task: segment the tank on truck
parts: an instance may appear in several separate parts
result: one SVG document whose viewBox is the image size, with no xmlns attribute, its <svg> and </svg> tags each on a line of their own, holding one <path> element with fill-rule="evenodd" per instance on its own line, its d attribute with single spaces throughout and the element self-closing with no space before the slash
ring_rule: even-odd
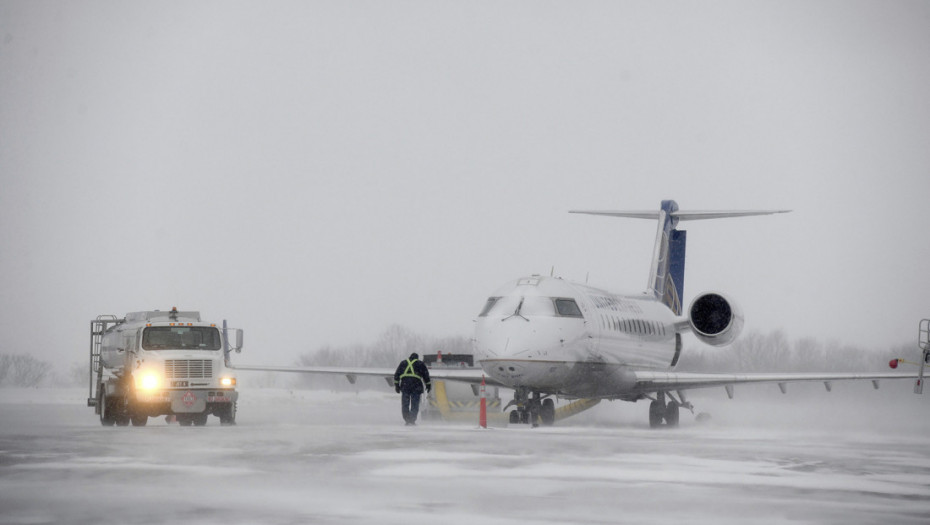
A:
<svg viewBox="0 0 930 525">
<path fill-rule="evenodd" d="M 88 407 L 95 407 L 97 403 L 97 399 L 94 389 L 95 384 L 99 384 L 102 378 L 102 367 L 100 361 L 100 348 L 103 336 L 111 327 L 116 325 L 125 321 L 125 319 L 120 319 L 113 315 L 99 315 L 96 319 L 91 321 L 90 324 L 89 381 L 89 396 L 87 400 Z M 95 372 L 97 377 L 95 382 Z"/>
</svg>

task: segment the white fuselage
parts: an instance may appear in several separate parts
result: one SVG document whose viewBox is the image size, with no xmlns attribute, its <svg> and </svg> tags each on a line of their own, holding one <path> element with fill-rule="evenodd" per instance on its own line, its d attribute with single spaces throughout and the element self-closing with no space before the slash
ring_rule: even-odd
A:
<svg viewBox="0 0 930 525">
<path fill-rule="evenodd" d="M 476 321 L 474 352 L 482 367 L 490 377 L 508 386 L 570 397 L 595 397 L 622 398 L 632 385 L 631 370 L 665 370 L 671 367 L 680 348 L 680 336 L 676 336 L 676 326 L 681 320 L 667 307 L 648 295 L 628 296 L 616 295 L 584 285 L 550 277 L 533 276 L 510 282 L 493 294 Z"/>
</svg>

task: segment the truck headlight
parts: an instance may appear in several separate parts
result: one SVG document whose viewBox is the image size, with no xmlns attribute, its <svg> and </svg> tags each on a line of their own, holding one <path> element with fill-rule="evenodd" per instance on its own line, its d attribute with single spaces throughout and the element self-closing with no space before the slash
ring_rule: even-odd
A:
<svg viewBox="0 0 930 525">
<path fill-rule="evenodd" d="M 220 380 L 220 384 L 225 387 L 229 387 L 237 385 L 236 384 L 236 378 L 226 377 L 222 377 Z"/>
<path fill-rule="evenodd" d="M 157 373 L 151 372 L 144 372 L 141 378 L 140 385 L 142 389 L 147 390 L 152 390 L 158 387 L 160 383 L 160 379 Z"/>
</svg>

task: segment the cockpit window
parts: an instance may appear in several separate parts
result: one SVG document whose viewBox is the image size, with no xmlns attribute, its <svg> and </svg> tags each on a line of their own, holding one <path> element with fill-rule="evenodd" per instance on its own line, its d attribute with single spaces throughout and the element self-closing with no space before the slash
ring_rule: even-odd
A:
<svg viewBox="0 0 930 525">
<path fill-rule="evenodd" d="M 524 316 L 546 316 L 551 317 L 555 315 L 555 310 L 553 304 L 552 299 L 547 297 L 529 296 L 523 298 L 523 303 L 520 309 L 520 314 Z"/>
<path fill-rule="evenodd" d="M 575 300 L 570 298 L 559 298 L 535 296 L 506 296 L 502 297 L 490 297 L 478 317 L 505 317 L 514 315 L 544 317 L 564 317 L 583 318 L 583 314 Z"/>
<path fill-rule="evenodd" d="M 583 315 L 576 302 L 574 299 L 560 298 L 556 298 L 555 303 L 556 309 L 559 315 L 565 317 L 575 317 L 582 318 Z"/>
<path fill-rule="evenodd" d="M 498 301 L 501 297 L 489 297 L 485 305 L 479 315 L 479 317 L 483 317 L 487 316 L 490 311 Z"/>
<path fill-rule="evenodd" d="M 518 309 L 522 309 L 522 297 L 518 296 L 505 296 L 501 297 L 490 297 L 482 311 L 478 317 L 502 317 L 514 314 Z"/>
</svg>

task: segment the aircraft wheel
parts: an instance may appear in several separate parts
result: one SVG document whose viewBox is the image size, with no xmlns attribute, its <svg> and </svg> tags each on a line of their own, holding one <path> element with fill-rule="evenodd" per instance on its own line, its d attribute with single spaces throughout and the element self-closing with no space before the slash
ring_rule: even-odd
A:
<svg viewBox="0 0 930 525">
<path fill-rule="evenodd" d="M 548 398 L 543 400 L 541 405 L 540 412 L 540 417 L 541 421 L 544 426 L 550 426 L 554 423 L 555 413 L 554 401 Z"/>
<path fill-rule="evenodd" d="M 670 427 L 677 427 L 679 423 L 679 405 L 676 401 L 672 401 L 667 404 L 664 417 L 665 417 L 666 425 Z"/>
<path fill-rule="evenodd" d="M 658 401 L 652 401 L 650 405 L 649 414 L 649 422 L 650 428 L 656 428 L 661 426 L 664 416 L 665 418 L 666 406 Z"/>
</svg>

